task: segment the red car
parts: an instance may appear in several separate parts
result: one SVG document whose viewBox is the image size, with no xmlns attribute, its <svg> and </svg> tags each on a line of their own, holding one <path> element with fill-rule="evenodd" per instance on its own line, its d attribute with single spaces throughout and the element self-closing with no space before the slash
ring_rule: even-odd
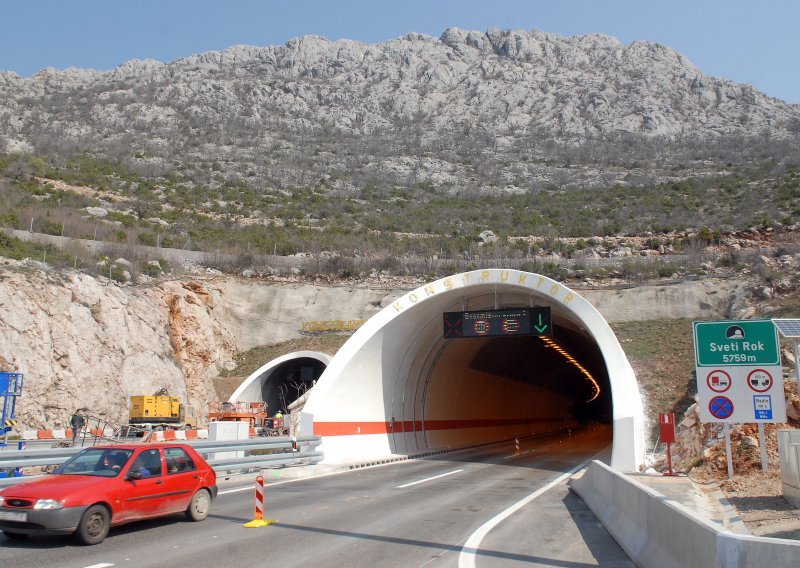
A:
<svg viewBox="0 0 800 568">
<path fill-rule="evenodd" d="M 21 539 L 33 534 L 74 533 L 82 544 L 98 544 L 107 536 L 110 527 L 128 522 L 184 512 L 190 520 L 201 521 L 207 517 L 211 502 L 217 495 L 216 476 L 214 471 L 191 446 L 180 444 L 131 444 L 87 448 L 69 459 L 50 475 L 11 486 L 0 491 L 0 530 L 10 539 Z"/>
</svg>

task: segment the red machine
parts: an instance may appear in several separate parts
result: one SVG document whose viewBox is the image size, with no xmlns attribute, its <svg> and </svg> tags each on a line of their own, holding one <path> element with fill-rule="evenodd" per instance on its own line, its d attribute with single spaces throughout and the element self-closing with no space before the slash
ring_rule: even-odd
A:
<svg viewBox="0 0 800 568">
<path fill-rule="evenodd" d="M 267 404 L 264 402 L 217 402 L 209 404 L 209 420 L 224 421 L 232 421 L 249 422 L 252 428 L 268 428 L 268 415 Z"/>
</svg>

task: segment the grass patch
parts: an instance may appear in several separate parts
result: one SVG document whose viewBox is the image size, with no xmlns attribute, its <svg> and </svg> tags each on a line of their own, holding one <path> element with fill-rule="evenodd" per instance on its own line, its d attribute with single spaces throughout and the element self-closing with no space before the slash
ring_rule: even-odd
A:
<svg viewBox="0 0 800 568">
<path fill-rule="evenodd" d="M 686 319 L 639 321 L 613 323 L 611 326 L 618 338 L 634 370 L 644 402 L 646 418 L 651 425 L 650 434 L 651 444 L 657 437 L 658 424 L 657 414 L 663 412 L 674 412 L 677 420 L 681 420 L 685 412 L 693 402 L 696 391 L 695 367 L 693 351 L 692 320 Z"/>
<path fill-rule="evenodd" d="M 297 351 L 317 351 L 333 356 L 352 334 L 321 334 L 291 340 L 270 346 L 260 346 L 237 354 L 235 358 L 236 368 L 230 371 L 224 371 L 218 375 L 220 379 L 235 377 L 244 379 L 266 363 L 281 356 Z"/>
</svg>

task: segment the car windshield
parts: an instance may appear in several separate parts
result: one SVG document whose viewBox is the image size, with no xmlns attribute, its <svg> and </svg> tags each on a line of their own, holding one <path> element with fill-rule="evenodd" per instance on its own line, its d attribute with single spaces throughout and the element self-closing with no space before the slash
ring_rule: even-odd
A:
<svg viewBox="0 0 800 568">
<path fill-rule="evenodd" d="M 110 477 L 116 477 L 126 464 L 132 454 L 132 450 L 101 448 L 90 448 L 80 452 L 58 467 L 54 472 L 55 474 L 70 475 L 84 475 Z"/>
</svg>

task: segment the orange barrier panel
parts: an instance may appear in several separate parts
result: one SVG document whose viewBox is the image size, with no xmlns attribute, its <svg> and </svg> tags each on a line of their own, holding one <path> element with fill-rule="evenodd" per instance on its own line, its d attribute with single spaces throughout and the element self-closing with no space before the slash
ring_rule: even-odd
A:
<svg viewBox="0 0 800 568">
<path fill-rule="evenodd" d="M 37 435 L 38 439 L 53 439 L 53 434 L 51 430 L 40 430 Z"/>
<path fill-rule="evenodd" d="M 189 439 L 197 439 L 198 437 L 198 433 L 196 430 L 192 429 L 193 430 L 186 430 L 186 438 Z"/>
<path fill-rule="evenodd" d="M 165 430 L 163 433 L 165 442 L 167 440 L 176 440 L 176 434 L 174 430 Z"/>
<path fill-rule="evenodd" d="M 256 429 L 254 428 L 250 428 L 249 431 L 249 436 L 252 437 L 256 437 L 257 435 Z"/>
<path fill-rule="evenodd" d="M 71 429 L 67 429 L 65 432 L 65 437 L 71 439 L 73 435 L 73 430 Z"/>
</svg>

